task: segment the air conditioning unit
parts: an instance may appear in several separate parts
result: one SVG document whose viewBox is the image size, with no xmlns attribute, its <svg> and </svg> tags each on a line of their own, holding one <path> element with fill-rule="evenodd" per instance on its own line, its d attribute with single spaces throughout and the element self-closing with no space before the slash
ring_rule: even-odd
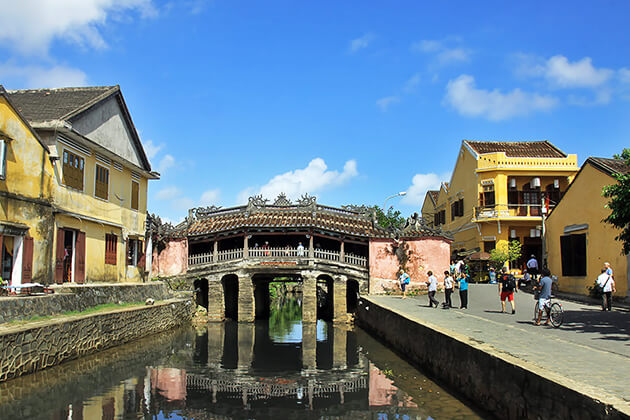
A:
<svg viewBox="0 0 630 420">
<path fill-rule="evenodd" d="M 516 180 L 515 178 L 511 178 L 509 181 L 509 187 L 512 188 L 516 188 Z"/>
<path fill-rule="evenodd" d="M 555 189 L 559 189 L 560 185 L 559 184 L 559 179 L 554 179 L 554 183 L 553 184 Z"/>
<path fill-rule="evenodd" d="M 530 183 L 531 188 L 539 188 L 541 185 L 541 181 L 539 177 L 536 177 L 532 179 Z"/>
</svg>

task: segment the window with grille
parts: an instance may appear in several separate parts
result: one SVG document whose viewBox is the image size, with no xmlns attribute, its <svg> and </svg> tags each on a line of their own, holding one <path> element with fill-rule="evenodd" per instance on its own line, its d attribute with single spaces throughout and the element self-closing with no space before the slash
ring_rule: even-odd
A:
<svg viewBox="0 0 630 420">
<path fill-rule="evenodd" d="M 117 236 L 113 234 L 105 234 L 105 264 L 116 265 L 117 255 Z"/>
<path fill-rule="evenodd" d="M 108 191 L 109 171 L 108 169 L 97 164 L 96 166 L 95 195 L 97 197 L 106 200 L 108 199 Z"/>
<path fill-rule="evenodd" d="M 561 254 L 562 276 L 586 276 L 586 234 L 574 234 L 572 235 L 565 235 L 560 237 L 561 241 Z"/>
<path fill-rule="evenodd" d="M 132 181 L 131 188 L 131 208 L 135 210 L 138 210 L 139 192 L 139 183 Z"/>
<path fill-rule="evenodd" d="M 84 159 L 81 157 L 64 149 L 63 156 L 63 182 L 66 186 L 83 191 Z"/>
</svg>

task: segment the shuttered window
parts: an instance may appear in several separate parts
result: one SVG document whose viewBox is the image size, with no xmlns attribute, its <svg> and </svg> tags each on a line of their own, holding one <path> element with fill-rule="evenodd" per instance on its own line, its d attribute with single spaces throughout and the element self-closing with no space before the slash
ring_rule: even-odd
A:
<svg viewBox="0 0 630 420">
<path fill-rule="evenodd" d="M 135 210 L 138 210 L 139 193 L 139 183 L 132 181 L 131 186 L 131 208 Z"/>
<path fill-rule="evenodd" d="M 561 253 L 562 275 L 565 276 L 575 276 L 577 277 L 586 276 L 586 234 L 563 235 L 561 238 Z"/>
<path fill-rule="evenodd" d="M 108 191 L 109 173 L 108 169 L 97 164 L 96 166 L 95 185 L 95 196 L 102 199 L 107 200 L 108 198 Z"/>
<path fill-rule="evenodd" d="M 84 159 L 81 157 L 64 149 L 63 156 L 63 182 L 66 186 L 83 191 L 83 187 Z"/>
<path fill-rule="evenodd" d="M 105 234 L 105 264 L 116 265 L 117 261 L 117 236 L 113 234 Z"/>
<path fill-rule="evenodd" d="M 6 179 L 6 165 L 7 145 L 7 141 L 4 139 L 0 139 L 0 179 Z"/>
</svg>

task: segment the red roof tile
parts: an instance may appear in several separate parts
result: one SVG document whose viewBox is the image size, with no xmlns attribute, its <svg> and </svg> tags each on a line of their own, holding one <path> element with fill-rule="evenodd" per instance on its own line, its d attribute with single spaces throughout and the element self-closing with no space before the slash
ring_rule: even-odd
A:
<svg viewBox="0 0 630 420">
<path fill-rule="evenodd" d="M 490 141 L 474 141 L 464 140 L 474 151 L 480 154 L 503 152 L 509 157 L 531 157 L 538 158 L 542 157 L 559 158 L 565 158 L 567 155 L 548 141 L 530 141 L 512 142 Z"/>
</svg>

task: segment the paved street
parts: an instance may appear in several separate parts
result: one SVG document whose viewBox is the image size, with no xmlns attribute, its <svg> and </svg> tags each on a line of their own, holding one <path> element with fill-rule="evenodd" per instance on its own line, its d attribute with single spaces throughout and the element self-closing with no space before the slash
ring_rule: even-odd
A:
<svg viewBox="0 0 630 420">
<path fill-rule="evenodd" d="M 469 337 L 480 343 L 488 344 L 498 351 L 528 362 L 577 382 L 588 388 L 595 387 L 594 391 L 604 393 L 624 400 L 630 409 L 630 312 L 624 309 L 616 309 L 612 312 L 602 312 L 600 307 L 558 300 L 563 305 L 565 312 L 564 324 L 559 329 L 532 325 L 534 302 L 532 294 L 521 292 L 516 295 L 516 314 L 502 313 L 496 285 L 471 285 L 469 293 L 469 310 L 429 308 L 427 295 L 402 300 L 399 296 L 369 296 L 373 301 L 410 316 Z M 459 306 L 457 292 L 454 296 L 453 304 Z M 444 302 L 444 294 L 437 294 L 437 300 Z"/>
</svg>

